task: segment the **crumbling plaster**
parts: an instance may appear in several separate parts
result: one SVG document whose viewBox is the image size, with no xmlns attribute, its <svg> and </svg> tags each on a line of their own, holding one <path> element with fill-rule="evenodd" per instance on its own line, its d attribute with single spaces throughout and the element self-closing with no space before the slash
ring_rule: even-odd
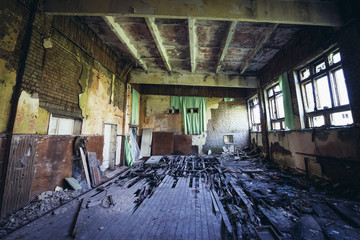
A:
<svg viewBox="0 0 360 240">
<path fill-rule="evenodd" d="M 17 109 L 15 121 L 14 126 L 13 133 L 20 134 L 47 134 L 50 114 L 48 111 L 39 107 L 39 99 L 37 93 L 32 94 L 22 91 L 19 99 Z"/>
<path fill-rule="evenodd" d="M 92 69 L 89 75 L 90 77 L 85 79 L 85 89 L 82 94 L 79 95 L 79 104 L 82 111 L 83 121 L 82 133 L 85 134 L 103 135 L 103 124 L 107 123 L 118 124 L 118 134 L 123 134 L 123 125 L 124 113 L 117 107 L 111 102 L 112 90 L 112 80 L 111 76 L 112 75 L 108 76 L 95 69 Z"/>
<path fill-rule="evenodd" d="M 205 134 L 195 135 L 192 138 L 192 145 L 197 146 L 200 153 L 214 147 L 219 149 L 224 145 L 223 140 L 223 135 L 229 134 L 234 135 L 235 144 L 243 147 L 248 144 L 248 122 L 245 102 L 236 99 L 234 102 L 223 102 L 223 98 L 207 98 L 207 110 L 208 130 Z M 173 114 L 169 113 L 170 105 L 170 96 L 162 95 L 145 95 L 141 95 L 140 114 L 140 129 L 145 128 L 151 128 L 155 131 L 172 132 L 176 134 L 183 134 L 183 129 L 181 117 L 181 113 L 177 114 Z M 215 122 L 213 119 L 215 116 Z M 244 124 L 239 124 L 240 122 Z"/>
<path fill-rule="evenodd" d="M 0 59 L 0 93 L 1 91 L 0 98 L 0 133 L 3 133 L 7 131 L 7 128 L 10 114 L 11 106 L 11 100 L 10 102 L 13 92 L 13 87 L 15 86 L 16 82 L 16 74 L 15 70 L 6 66 L 7 62 L 4 60 Z"/>
</svg>

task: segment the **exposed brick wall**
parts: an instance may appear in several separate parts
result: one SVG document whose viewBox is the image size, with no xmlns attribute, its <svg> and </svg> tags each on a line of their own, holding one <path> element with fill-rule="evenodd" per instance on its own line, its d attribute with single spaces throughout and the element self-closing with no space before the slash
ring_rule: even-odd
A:
<svg viewBox="0 0 360 240">
<path fill-rule="evenodd" d="M 205 152 L 211 148 L 217 150 L 225 145 L 223 139 L 223 135 L 233 135 L 235 146 L 243 147 L 249 144 L 249 128 L 246 101 L 244 100 L 235 99 L 235 101 L 231 102 L 225 102 L 223 101 L 219 103 L 219 107 L 216 109 L 211 109 L 211 118 L 208 122 L 207 129 L 207 134 L 206 143 L 204 147 Z"/>
<path fill-rule="evenodd" d="M 75 17 L 46 16 L 42 13 L 40 5 L 35 17 L 28 54 L 27 53 L 25 64 L 24 73 L 21 80 L 21 89 L 31 93 L 35 92 L 39 94 L 40 106 L 48 111 L 66 116 L 81 117 L 81 110 L 79 106 L 79 96 L 84 90 L 85 84 L 81 85 L 81 80 L 87 79 L 91 79 L 92 69 L 97 69 L 106 74 L 110 80 L 115 74 L 114 89 L 114 103 L 120 110 L 124 110 L 124 96 L 126 76 L 132 66 L 125 61 L 118 59 L 114 52 L 101 41 L 86 25 L 82 23 Z M 51 38 L 53 45 L 51 48 L 45 49 L 43 45 L 44 38 Z"/>
<path fill-rule="evenodd" d="M 52 48 L 46 50 L 44 56 L 44 65 L 39 94 L 40 102 L 40 106 L 49 110 L 54 109 L 74 113 L 81 114 L 81 112 L 78 101 L 81 88 L 78 82 L 83 71 L 82 62 L 78 61 L 75 54 L 72 54 L 76 49 L 68 40 L 55 32 L 52 36 L 54 44 Z"/>
</svg>

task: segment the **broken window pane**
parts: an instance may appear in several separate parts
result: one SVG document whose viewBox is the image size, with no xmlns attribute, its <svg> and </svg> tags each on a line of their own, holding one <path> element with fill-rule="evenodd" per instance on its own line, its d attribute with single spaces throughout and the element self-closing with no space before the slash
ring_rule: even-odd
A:
<svg viewBox="0 0 360 240">
<path fill-rule="evenodd" d="M 303 80 L 309 77 L 310 75 L 310 69 L 308 68 L 303 68 L 305 69 L 300 70 L 300 79 Z"/>
<path fill-rule="evenodd" d="M 303 85 L 303 95 L 306 111 L 307 112 L 315 111 L 314 110 L 315 106 L 313 93 L 312 82 L 309 82 Z"/>
<path fill-rule="evenodd" d="M 345 111 L 341 112 L 338 112 L 330 114 L 331 124 L 332 125 L 337 126 L 348 125 L 353 123 L 353 120 L 351 111 Z"/>
<path fill-rule="evenodd" d="M 322 62 L 318 64 L 315 66 L 315 73 L 319 73 L 321 71 L 326 69 L 326 65 L 325 62 Z"/>
<path fill-rule="evenodd" d="M 309 118 L 309 126 L 312 127 L 320 127 L 325 125 L 325 120 L 323 115 L 319 115 L 321 116 L 314 116 Z"/>
<path fill-rule="evenodd" d="M 320 78 L 316 79 L 315 80 L 314 82 L 315 84 L 317 96 L 317 106 L 318 110 L 320 109 L 329 108 L 332 106 L 331 101 L 330 93 L 329 88 L 328 79 L 327 75 L 324 76 Z"/>
</svg>

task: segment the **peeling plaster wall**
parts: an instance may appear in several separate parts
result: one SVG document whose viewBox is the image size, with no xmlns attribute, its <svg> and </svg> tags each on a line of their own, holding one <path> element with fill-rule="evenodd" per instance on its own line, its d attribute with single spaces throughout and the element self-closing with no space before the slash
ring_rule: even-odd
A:
<svg viewBox="0 0 360 240">
<path fill-rule="evenodd" d="M 70 177 L 72 173 L 73 145 L 73 136 L 47 136 L 50 114 L 79 119 L 84 117 L 82 134 L 86 134 L 89 141 L 89 151 L 96 152 L 98 158 L 102 161 L 103 137 L 103 122 L 118 124 L 118 134 L 123 134 L 123 123 L 125 104 L 125 87 L 126 77 L 132 66 L 125 60 L 119 59 L 116 53 L 112 50 L 90 29 L 75 17 L 53 16 L 45 15 L 42 10 L 42 1 L 26 1 L 22 0 L 14 1 L 7 1 L 1 0 L 0 19 L 0 137 L 0 169 L 4 169 L 8 161 L 6 154 L 12 146 L 5 143 L 11 143 L 12 134 L 20 134 L 34 138 L 39 144 L 36 150 L 35 171 L 33 182 L 28 183 L 33 185 L 32 196 L 44 191 L 53 190 L 57 185 L 62 186 L 64 177 Z M 17 180 L 8 178 L 0 170 L 0 193 L 6 183 Z M 51 43 L 44 47 L 44 39 Z M 9 119 L 14 119 L 14 123 L 9 123 Z M 8 172 L 17 170 L 8 168 Z M 17 195 L 17 188 L 12 192 Z M 1 198 L 12 197 L 0 195 Z"/>
<path fill-rule="evenodd" d="M 14 126 L 13 133 L 20 134 L 47 134 L 50 115 L 48 111 L 39 107 L 39 99 L 37 94 L 31 95 L 24 91 L 23 90 L 19 99 Z"/>
<path fill-rule="evenodd" d="M 11 98 L 13 94 L 13 90 L 16 83 L 18 64 L 22 48 L 21 43 L 23 39 L 26 25 L 26 21 L 28 17 L 28 13 L 25 9 L 16 7 L 16 3 L 12 1 L 6 2 L 7 7 L 2 5 L 3 1 L 1 3 L 2 6 L 0 10 L 0 61 L 0 134 L 9 131 L 7 130 L 11 107 Z"/>
<path fill-rule="evenodd" d="M 169 114 L 170 104 L 170 96 L 158 95 L 141 95 L 140 108 L 140 129 L 147 128 L 152 128 L 156 133 L 161 131 L 166 132 L 172 132 L 176 134 L 183 134 L 183 129 L 182 124 L 181 113 L 177 114 Z"/>
<path fill-rule="evenodd" d="M 234 142 L 235 146 L 242 148 L 249 144 L 249 129 L 247 109 L 246 102 L 245 100 L 236 99 L 232 102 L 225 102 L 223 101 L 219 103 L 219 107 L 216 109 L 211 109 L 211 117 L 209 117 L 206 143 L 204 147 L 205 153 L 208 149 L 212 149 L 212 151 L 222 151 L 221 147 L 225 145 L 223 139 L 223 135 L 233 135 Z"/>
<path fill-rule="evenodd" d="M 223 135 L 234 135 L 234 143 L 238 146 L 244 146 L 248 144 L 249 136 L 246 105 L 245 101 L 240 100 L 236 100 L 233 102 L 223 102 L 223 98 L 207 98 L 207 108 L 208 130 L 206 133 L 192 136 L 192 145 L 197 146 L 200 153 L 206 151 L 211 148 L 215 148 L 219 149 L 224 145 L 223 140 Z M 172 132 L 176 134 L 183 134 L 183 129 L 181 117 L 181 113 L 177 114 L 169 114 L 170 104 L 170 96 L 162 95 L 145 95 L 141 95 L 140 114 L 140 128 L 151 128 L 156 132 Z"/>
<path fill-rule="evenodd" d="M 4 60 L 0 59 L 0 113 L 0 133 L 3 133 L 7 131 L 8 122 L 10 114 L 11 104 L 10 100 L 12 96 L 13 92 L 13 87 L 15 86 L 16 82 L 16 74 L 15 70 L 10 68 L 9 70 L 7 66 L 6 67 L 7 62 Z"/>
<path fill-rule="evenodd" d="M 107 123 L 118 124 L 118 134 L 123 134 L 123 125 L 124 113 L 119 108 L 114 106 L 111 102 L 112 90 L 112 78 L 103 74 L 93 68 L 92 71 L 91 78 L 86 80 L 85 90 L 79 97 L 79 101 L 80 107 L 82 111 L 83 123 L 82 133 L 90 135 L 103 135 L 103 126 L 104 122 Z"/>
</svg>

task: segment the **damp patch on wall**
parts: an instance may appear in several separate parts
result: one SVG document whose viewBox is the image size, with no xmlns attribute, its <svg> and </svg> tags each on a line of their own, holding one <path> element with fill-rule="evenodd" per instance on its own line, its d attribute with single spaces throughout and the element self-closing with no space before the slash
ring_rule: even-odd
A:
<svg viewBox="0 0 360 240">
<path fill-rule="evenodd" d="M 13 87 L 15 86 L 16 82 L 16 73 L 14 69 L 9 69 L 5 66 L 7 62 L 1 59 L 0 60 L 0 93 L 1 91 L 0 98 L 0 133 L 2 133 L 6 132 L 10 114 L 11 106 L 11 99 L 13 92 Z"/>
<path fill-rule="evenodd" d="M 92 69 L 91 78 L 87 78 L 84 85 L 84 80 L 82 80 L 82 88 L 85 84 L 85 90 L 79 96 L 79 103 L 82 113 L 83 119 L 83 123 L 82 134 L 101 135 L 103 134 L 103 126 L 104 122 L 118 125 L 118 134 L 122 134 L 123 130 L 122 128 L 124 115 L 122 111 L 112 103 L 111 104 L 112 84 L 111 86 L 112 81 L 109 77 L 95 69 Z"/>
<path fill-rule="evenodd" d="M 37 93 L 32 94 L 22 91 L 19 99 L 17 108 L 15 121 L 14 126 L 13 133 L 18 134 L 47 134 L 47 132 L 49 121 L 50 113 L 44 109 L 39 107 L 39 99 Z"/>
</svg>

